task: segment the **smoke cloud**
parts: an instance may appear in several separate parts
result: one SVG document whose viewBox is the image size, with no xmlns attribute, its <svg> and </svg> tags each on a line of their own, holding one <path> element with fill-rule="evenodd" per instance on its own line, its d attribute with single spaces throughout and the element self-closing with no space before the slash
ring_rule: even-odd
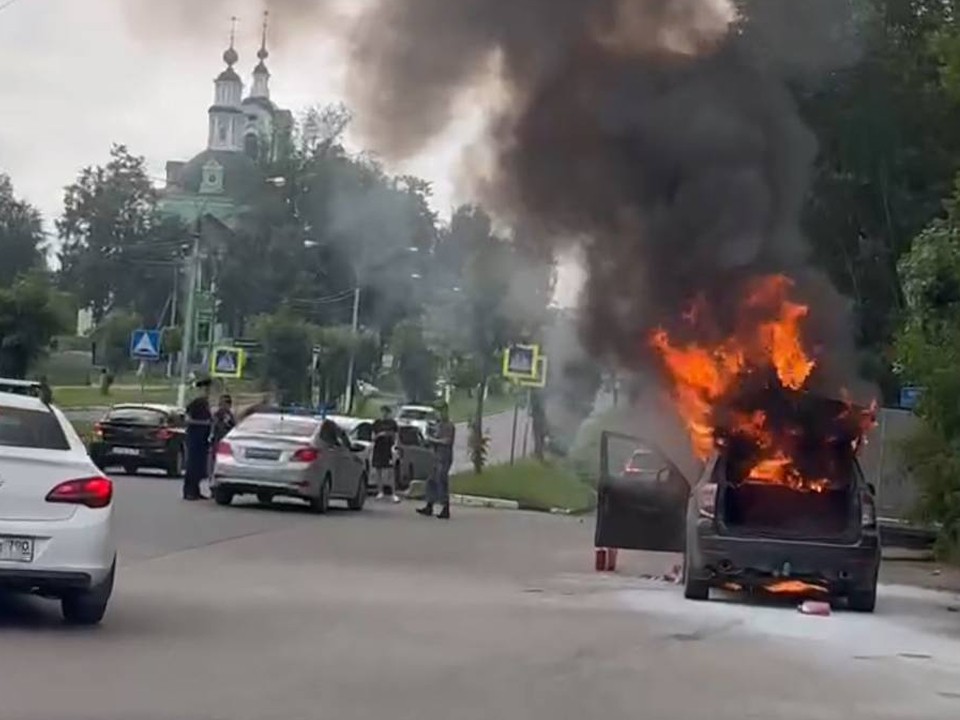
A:
<svg viewBox="0 0 960 720">
<path fill-rule="evenodd" d="M 857 58 L 856 18 L 849 0 L 466 0 L 378 0 L 361 15 L 352 43 L 352 99 L 360 126 L 386 155 L 402 158 L 420 150 L 449 124 L 465 91 L 493 86 L 488 149 L 493 169 L 474 179 L 482 200 L 505 218 L 539 227 L 538 237 L 556 238 L 551 249 L 564 250 L 572 238 L 582 246 L 588 275 L 582 300 L 582 335 L 590 353 L 639 372 L 649 359 L 649 331 L 662 326 L 682 334 L 681 319 L 693 297 L 702 296 L 714 312 L 719 329 L 733 327 L 735 302 L 748 278 L 762 272 L 784 271 L 796 280 L 795 294 L 813 306 L 805 332 L 819 351 L 819 382 L 832 386 L 853 382 L 853 346 L 848 304 L 808 262 L 809 248 L 799 229 L 799 217 L 816 151 L 816 140 L 802 122 L 789 89 Z"/>
</svg>

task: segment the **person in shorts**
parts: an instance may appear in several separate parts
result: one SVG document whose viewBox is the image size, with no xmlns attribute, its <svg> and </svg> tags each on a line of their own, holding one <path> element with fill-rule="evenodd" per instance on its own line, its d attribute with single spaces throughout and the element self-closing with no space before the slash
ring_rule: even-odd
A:
<svg viewBox="0 0 960 720">
<path fill-rule="evenodd" d="M 390 495 L 395 503 L 399 503 L 400 499 L 395 490 L 395 483 L 394 450 L 399 429 L 397 422 L 392 417 L 392 409 L 386 405 L 381 408 L 381 417 L 374 422 L 372 427 L 373 437 L 373 445 L 371 463 L 375 482 L 379 488 L 378 499 L 383 499 L 386 495 Z"/>
</svg>

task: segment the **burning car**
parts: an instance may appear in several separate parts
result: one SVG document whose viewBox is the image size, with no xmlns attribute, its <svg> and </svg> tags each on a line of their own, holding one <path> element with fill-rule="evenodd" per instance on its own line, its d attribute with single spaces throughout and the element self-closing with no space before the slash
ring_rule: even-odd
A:
<svg viewBox="0 0 960 720">
<path fill-rule="evenodd" d="M 815 355 L 804 350 L 800 325 L 807 308 L 788 299 L 792 283 L 782 275 L 756 278 L 744 298 L 741 324 L 714 343 L 677 340 L 664 330 L 656 330 L 649 341 L 661 357 L 672 405 L 686 429 L 692 453 L 701 461 L 699 478 L 690 482 L 654 443 L 611 432 L 603 435 L 596 546 L 684 552 L 684 594 L 689 599 L 707 600 L 711 587 L 734 585 L 784 591 L 813 586 L 835 596 L 845 596 L 851 609 L 869 612 L 874 609 L 880 556 L 875 491 L 860 469 L 856 454 L 873 422 L 874 409 L 855 406 L 849 399 L 828 397 L 809 388 L 817 363 Z M 655 456 L 660 469 L 651 472 L 656 482 L 637 482 L 638 473 L 619 471 L 642 458 L 647 477 Z M 698 312 L 690 314 L 697 338 L 710 337 Z"/>
</svg>

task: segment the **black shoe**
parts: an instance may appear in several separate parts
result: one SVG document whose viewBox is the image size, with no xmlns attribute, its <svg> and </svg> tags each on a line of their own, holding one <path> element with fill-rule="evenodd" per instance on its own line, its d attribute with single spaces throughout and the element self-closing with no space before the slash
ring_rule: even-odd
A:
<svg viewBox="0 0 960 720">
<path fill-rule="evenodd" d="M 450 510 L 449 505 L 445 505 L 441 511 L 437 516 L 438 519 L 450 519 L 451 515 L 450 514 Z"/>
<path fill-rule="evenodd" d="M 433 515 L 433 508 L 432 504 L 427 504 L 426 506 L 417 509 L 416 512 L 421 515 L 428 517 Z"/>
</svg>

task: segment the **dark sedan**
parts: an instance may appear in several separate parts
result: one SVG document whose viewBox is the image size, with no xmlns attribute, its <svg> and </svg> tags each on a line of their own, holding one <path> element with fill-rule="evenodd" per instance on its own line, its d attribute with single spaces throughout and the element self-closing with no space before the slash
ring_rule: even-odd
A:
<svg viewBox="0 0 960 720">
<path fill-rule="evenodd" d="M 142 468 L 163 469 L 171 478 L 182 475 L 184 460 L 185 417 L 182 410 L 171 406 L 147 404 L 124 404 L 112 407 L 100 422 L 94 425 L 93 438 L 89 449 L 91 457 L 100 468 L 121 467 L 127 474 L 133 474 Z"/>
</svg>

